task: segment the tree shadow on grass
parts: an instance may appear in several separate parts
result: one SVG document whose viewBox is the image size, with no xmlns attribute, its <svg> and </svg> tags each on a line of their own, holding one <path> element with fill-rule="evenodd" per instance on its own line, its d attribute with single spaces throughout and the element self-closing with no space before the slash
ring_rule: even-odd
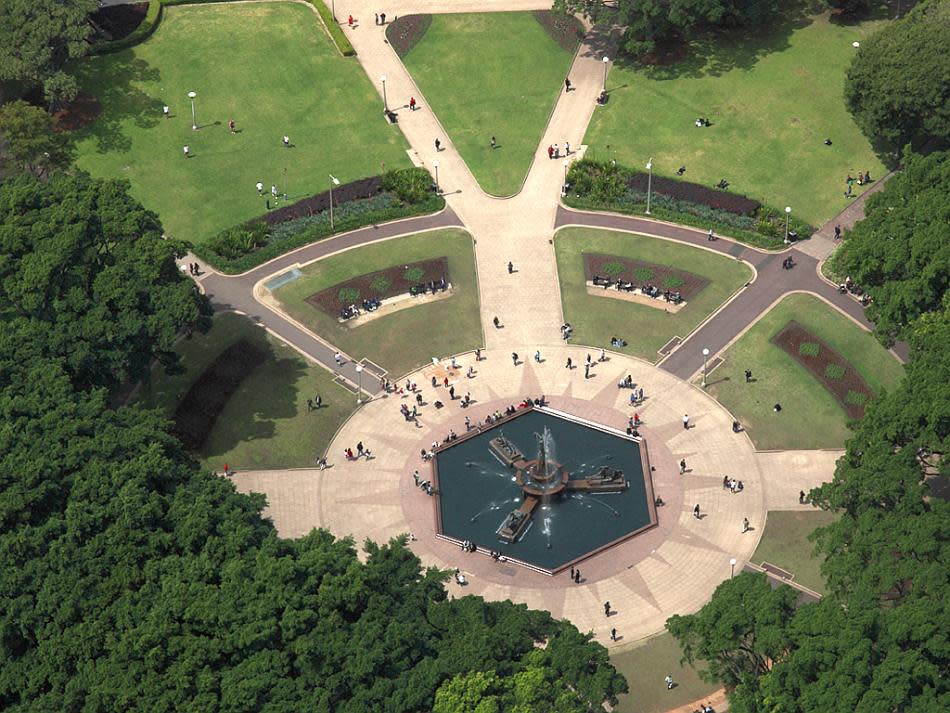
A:
<svg viewBox="0 0 950 713">
<path fill-rule="evenodd" d="M 757 25 L 732 29 L 698 30 L 690 33 L 686 55 L 682 60 L 669 64 L 645 64 L 636 59 L 622 55 L 618 57 L 617 65 L 641 73 L 650 79 L 663 80 L 686 78 L 717 77 L 736 69 L 749 69 L 765 56 L 788 49 L 791 34 L 813 23 L 812 15 L 820 9 L 807 0 L 786 4 L 776 15 L 771 25 Z"/>
<path fill-rule="evenodd" d="M 161 71 L 144 60 L 135 57 L 131 49 L 122 52 L 98 58 L 84 60 L 77 65 L 75 70 L 78 81 L 83 90 L 95 96 L 104 110 L 91 125 L 77 133 L 76 139 L 94 138 L 98 152 L 127 151 L 131 148 L 131 139 L 122 132 L 122 124 L 130 119 L 140 128 L 150 128 L 162 120 L 162 100 L 151 97 L 133 84 L 144 82 L 159 82 Z"/>
</svg>

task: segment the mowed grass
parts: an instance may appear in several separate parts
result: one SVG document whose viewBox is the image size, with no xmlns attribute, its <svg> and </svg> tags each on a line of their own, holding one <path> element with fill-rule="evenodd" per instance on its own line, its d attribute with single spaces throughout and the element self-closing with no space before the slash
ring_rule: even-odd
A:
<svg viewBox="0 0 950 713">
<path fill-rule="evenodd" d="M 725 352 L 723 364 L 709 375 L 707 390 L 737 417 L 759 450 L 841 448 L 850 433 L 845 412 L 834 397 L 802 366 L 783 350 L 769 341 L 793 318 L 837 351 L 864 379 L 874 394 L 893 389 L 903 376 L 903 366 L 873 336 L 819 299 L 810 295 L 797 294 L 786 297 Z M 744 369 L 752 369 L 755 382 L 745 384 Z M 783 409 L 777 413 L 772 409 L 777 402 Z"/>
<path fill-rule="evenodd" d="M 614 158 L 625 165 L 642 168 L 652 156 L 655 172 L 672 177 L 682 164 L 688 168 L 683 179 L 711 186 L 723 178 L 730 182 L 729 190 L 749 196 L 781 209 L 789 205 L 798 217 L 818 227 L 849 205 L 844 195 L 847 174 L 868 171 L 875 180 L 886 171 L 847 110 L 843 97 L 844 79 L 855 50 L 852 46 L 881 26 L 879 22 L 845 25 L 830 24 L 827 13 L 818 16 L 797 18 L 740 38 L 725 36 L 693 43 L 691 56 L 678 65 L 651 68 L 614 66 L 606 83 L 611 97 L 606 107 L 597 108 L 584 140 L 591 147 L 587 155 L 596 159 Z M 710 119 L 712 127 L 696 128 L 693 123 L 699 116 Z M 832 139 L 832 146 L 823 145 L 826 138 Z M 864 190 L 855 184 L 856 194 Z"/>
<path fill-rule="evenodd" d="M 390 377 L 398 377 L 430 361 L 433 356 L 441 357 L 474 349 L 483 344 L 472 238 L 464 231 L 451 229 L 437 231 L 380 242 L 321 260 L 303 269 L 304 276 L 274 291 L 273 295 L 282 309 L 295 319 L 356 359 L 366 358 L 388 370 Z M 390 267 L 447 255 L 452 292 L 450 298 L 412 306 L 354 327 L 339 323 L 338 318 L 306 302 L 307 297 L 354 277 Z"/>
<path fill-rule="evenodd" d="M 171 375 L 160 367 L 154 371 L 151 383 L 139 397 L 144 404 L 163 409 L 170 417 L 190 386 L 222 351 L 239 339 L 246 339 L 266 351 L 269 357 L 266 363 L 248 375 L 222 411 L 204 448 L 196 455 L 207 469 L 221 470 L 224 463 L 235 469 L 304 467 L 313 465 L 317 457 L 325 452 L 334 433 L 356 407 L 353 394 L 333 383 L 331 373 L 307 361 L 296 352 L 242 316 L 234 314 L 216 314 L 211 331 L 204 335 L 196 334 L 179 342 L 176 350 L 182 357 L 183 373 Z M 313 399 L 317 393 L 322 396 L 322 409 L 308 412 L 307 399 Z"/>
<path fill-rule="evenodd" d="M 507 196 L 520 190 L 552 109 L 571 64 L 573 57 L 552 39 L 530 13 L 505 12 L 488 14 L 434 14 L 430 27 L 419 43 L 403 59 L 430 105 L 420 107 L 424 111 L 434 111 L 483 190 L 492 195 Z M 564 140 L 577 145 L 581 136 L 564 136 Z M 492 135 L 497 138 L 497 149 L 489 146 Z"/>
<path fill-rule="evenodd" d="M 719 687 L 702 681 L 696 669 L 689 665 L 681 665 L 682 652 L 676 640 L 669 633 L 664 633 L 619 653 L 611 653 L 610 662 L 626 677 L 631 693 L 619 697 L 619 704 L 613 709 L 619 713 L 662 713 L 698 700 L 713 693 Z M 664 681 L 667 674 L 672 675 L 675 685 L 672 690 L 668 690 Z"/>
<path fill-rule="evenodd" d="M 612 337 L 617 336 L 627 341 L 628 346 L 618 350 L 654 362 L 659 358 L 658 350 L 674 336 L 684 337 L 753 276 L 753 270 L 743 263 L 702 249 L 638 235 L 583 228 L 568 228 L 559 232 L 554 240 L 565 320 L 575 328 L 572 343 L 608 348 Z M 611 298 L 589 295 L 586 290 L 583 255 L 586 251 L 626 257 L 666 265 L 705 277 L 710 282 L 678 313 L 667 313 L 662 309 Z M 666 305 L 662 300 L 656 304 Z"/>
<path fill-rule="evenodd" d="M 821 594 L 826 593 L 826 585 L 820 569 L 824 558 L 813 555 L 815 544 L 807 539 L 816 528 L 828 525 L 839 517 L 834 513 L 818 510 L 812 511 L 768 511 L 766 525 L 761 541 L 749 561 L 759 565 L 768 562 L 794 574 L 793 581 Z"/>
<path fill-rule="evenodd" d="M 288 3 L 253 3 L 165 8 L 161 25 L 149 40 L 125 52 L 83 60 L 77 68 L 82 89 L 98 97 L 103 111 L 96 123 L 79 132 L 77 165 L 95 176 L 125 178 L 131 182 L 133 195 L 158 213 L 169 236 L 200 243 L 223 229 L 265 212 L 265 198 L 259 196 L 254 184 L 263 181 L 268 198 L 272 184 L 283 194 L 285 185 L 290 201 L 327 190 L 330 172 L 343 182 L 379 173 L 381 167 L 409 167 L 403 134 L 383 120 L 379 97 L 355 58 L 340 58 L 316 16 L 307 6 Z M 188 91 L 196 91 L 198 131 L 191 131 L 192 117 Z M 162 104 L 170 106 L 171 119 L 162 119 Z M 232 118 L 239 133 L 231 134 L 226 126 Z M 287 134 L 293 147 L 284 149 L 281 136 Z M 192 159 L 182 156 L 185 143 L 191 147 Z"/>
</svg>

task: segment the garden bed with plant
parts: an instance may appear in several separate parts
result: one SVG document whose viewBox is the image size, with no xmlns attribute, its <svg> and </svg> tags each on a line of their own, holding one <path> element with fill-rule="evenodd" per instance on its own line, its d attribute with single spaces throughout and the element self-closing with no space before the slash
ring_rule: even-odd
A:
<svg viewBox="0 0 950 713">
<path fill-rule="evenodd" d="M 797 362 L 806 368 L 823 387 L 833 395 L 850 419 L 863 418 L 865 406 L 871 397 L 871 391 L 866 382 L 846 360 L 835 350 L 795 321 L 791 320 L 783 329 L 772 338 L 773 343 L 781 348 Z"/>
<path fill-rule="evenodd" d="M 678 291 L 684 300 L 690 300 L 710 283 L 704 277 L 669 266 L 622 257 L 595 253 L 584 253 L 585 272 L 586 280 L 591 281 L 595 275 L 616 280 L 620 279 L 631 282 L 638 286 L 651 284 L 662 290 Z"/>
<path fill-rule="evenodd" d="M 190 387 L 173 414 L 173 432 L 187 449 L 194 451 L 201 449 L 214 428 L 220 414 L 244 380 L 267 360 L 267 354 L 260 348 L 244 339 L 240 339 L 219 354 L 199 376 Z"/>
<path fill-rule="evenodd" d="M 352 304 L 358 304 L 361 300 L 371 298 L 382 300 L 409 293 L 411 288 L 420 284 L 444 279 L 446 283 L 450 283 L 448 260 L 446 256 L 391 267 L 357 276 L 320 291 L 306 298 L 306 302 L 334 317 L 338 316 L 341 309 Z"/>
<path fill-rule="evenodd" d="M 742 195 L 697 184 L 653 175 L 650 201 L 651 217 L 708 229 L 758 247 L 775 248 L 782 246 L 785 235 L 785 213 Z M 597 162 L 585 159 L 572 164 L 567 179 L 569 190 L 563 202 L 574 208 L 612 211 L 640 215 L 646 215 L 648 175 L 608 162 Z M 815 230 L 809 225 L 792 217 L 788 227 L 801 239 L 810 236 Z"/>
<path fill-rule="evenodd" d="M 387 25 L 385 33 L 388 41 L 400 58 L 408 54 L 412 49 L 423 37 L 431 25 L 432 21 L 432 14 L 412 14 L 399 17 Z"/>
<path fill-rule="evenodd" d="M 96 12 L 91 14 L 89 19 L 95 30 L 92 42 L 120 40 L 130 35 L 137 29 L 144 19 L 149 7 L 149 2 L 139 2 L 137 3 L 117 5 L 99 8 Z"/>
<path fill-rule="evenodd" d="M 223 273 L 234 274 L 248 270 L 288 251 L 334 234 L 388 221 L 440 211 L 445 206 L 444 199 L 435 192 L 431 176 L 424 168 L 411 168 L 386 172 L 382 177 L 365 178 L 333 189 L 333 226 L 330 225 L 330 191 L 315 195 L 219 233 L 205 244 L 194 247 L 194 252 Z"/>
<path fill-rule="evenodd" d="M 568 52 L 573 54 L 584 35 L 584 27 L 576 17 L 547 10 L 533 12 L 534 17 L 551 37 L 556 42 Z"/>
</svg>

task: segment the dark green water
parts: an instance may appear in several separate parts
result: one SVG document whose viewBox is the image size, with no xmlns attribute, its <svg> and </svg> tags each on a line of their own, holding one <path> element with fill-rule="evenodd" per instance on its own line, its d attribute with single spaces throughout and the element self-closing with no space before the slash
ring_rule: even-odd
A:
<svg viewBox="0 0 950 713">
<path fill-rule="evenodd" d="M 441 511 L 444 534 L 463 540 L 470 540 L 479 546 L 553 570 L 650 522 L 638 444 L 559 417 L 534 411 L 437 454 Z M 509 512 L 520 507 L 522 493 L 515 479 L 515 471 L 499 462 L 488 448 L 489 441 L 501 432 L 520 449 L 527 460 L 538 457 L 535 433 L 541 434 L 546 426 L 551 430 L 556 449 L 554 458 L 566 467 L 572 479 L 591 476 L 604 466 L 622 470 L 630 486 L 623 493 L 595 495 L 564 492 L 534 510 L 531 525 L 520 541 L 508 545 L 497 538 L 496 531 Z"/>
</svg>

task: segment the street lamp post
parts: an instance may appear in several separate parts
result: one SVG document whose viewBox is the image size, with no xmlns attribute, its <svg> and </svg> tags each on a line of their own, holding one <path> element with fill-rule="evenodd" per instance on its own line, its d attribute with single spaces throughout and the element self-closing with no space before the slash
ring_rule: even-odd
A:
<svg viewBox="0 0 950 713">
<path fill-rule="evenodd" d="M 331 14 L 334 21 L 336 21 L 335 8 L 335 0 L 331 0 Z"/>
<path fill-rule="evenodd" d="M 648 188 L 647 203 L 646 214 L 649 215 L 651 214 L 651 200 L 652 178 L 652 170 L 653 166 L 651 157 L 646 166 L 648 170 Z"/>
<path fill-rule="evenodd" d="M 382 88 L 384 101 L 384 112 L 388 112 L 388 105 L 386 89 L 386 84 L 387 76 L 384 74 L 380 76 L 380 80 L 382 84 Z"/>
<path fill-rule="evenodd" d="M 330 204 L 330 226 L 332 232 L 334 223 L 333 218 L 333 196 L 332 191 L 334 185 L 340 185 L 340 181 L 332 175 L 329 175 L 330 181 L 330 188 L 329 192 Z"/>
<path fill-rule="evenodd" d="M 437 193 L 441 192 L 440 188 L 438 172 L 439 167 L 439 163 L 438 159 L 433 161 L 433 166 L 435 170 L 435 180 Z"/>
<path fill-rule="evenodd" d="M 708 348 L 703 348 L 702 352 L 703 358 L 703 368 L 702 387 L 706 389 L 707 381 L 707 362 L 710 351 Z"/>
<path fill-rule="evenodd" d="M 856 41 L 854 41 L 853 43 L 852 41 L 852 46 L 856 49 L 858 49 L 860 46 L 860 42 Z"/>
<path fill-rule="evenodd" d="M 566 195 L 567 189 L 567 180 L 569 164 L 568 160 L 563 161 L 564 176 L 562 190 L 562 194 Z"/>
<path fill-rule="evenodd" d="M 731 572 L 731 578 L 734 577 L 735 567 L 737 563 L 737 559 L 735 558 L 731 558 L 730 560 Z"/>
<path fill-rule="evenodd" d="M 604 71 L 603 90 L 606 91 L 606 85 L 608 68 L 609 58 L 610 57 L 604 56 L 602 61 L 604 65 Z"/>
<path fill-rule="evenodd" d="M 362 387 L 361 383 L 362 379 L 363 365 L 357 364 L 355 368 L 358 376 L 358 388 L 357 403 L 358 405 L 362 403 Z"/>
<path fill-rule="evenodd" d="M 789 244 L 789 222 L 790 214 L 792 210 L 790 206 L 786 206 L 785 209 L 786 218 L 785 231 L 784 244 Z"/>
<path fill-rule="evenodd" d="M 191 101 L 191 105 L 192 113 L 193 117 L 192 130 L 197 130 L 196 113 L 195 100 L 197 95 L 195 91 L 191 91 L 187 93 Z"/>
</svg>

